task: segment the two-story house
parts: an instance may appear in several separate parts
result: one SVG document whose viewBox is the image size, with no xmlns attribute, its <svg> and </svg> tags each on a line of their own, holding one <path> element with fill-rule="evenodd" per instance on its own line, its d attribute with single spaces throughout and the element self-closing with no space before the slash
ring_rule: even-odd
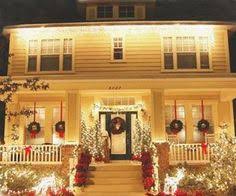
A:
<svg viewBox="0 0 236 196">
<path fill-rule="evenodd" d="M 233 100 L 236 96 L 236 76 L 230 72 L 229 34 L 236 31 L 236 22 L 212 21 L 158 20 L 158 3 L 154 0 L 118 0 L 114 1 L 108 0 L 78 0 L 78 10 L 81 17 L 78 22 L 64 23 L 28 24 L 10 26 L 6 26 L 3 33 L 10 38 L 9 53 L 13 54 L 9 59 L 8 75 L 17 80 L 33 77 L 38 77 L 50 83 L 50 89 L 45 92 L 36 93 L 28 92 L 19 92 L 10 107 L 14 109 L 26 107 L 33 108 L 36 104 L 36 121 L 40 123 L 42 128 L 35 138 L 31 138 L 26 128 L 29 123 L 33 121 L 33 117 L 28 118 L 20 117 L 14 122 L 6 121 L 5 132 L 5 144 L 10 144 L 9 134 L 13 123 L 19 124 L 20 139 L 18 144 L 25 145 L 35 145 L 47 143 L 56 144 L 73 144 L 81 142 L 81 120 L 89 126 L 99 119 L 102 131 L 108 131 L 111 139 L 111 154 L 114 159 L 130 159 L 132 152 L 133 135 L 135 134 L 135 119 L 138 118 L 142 122 L 151 125 L 151 131 L 152 141 L 159 142 L 170 140 L 182 144 L 201 145 L 202 141 L 213 142 L 218 138 L 220 132 L 219 123 L 226 122 L 229 126 L 228 131 L 230 135 L 235 136 L 233 109 Z M 116 137 L 111 134 L 110 125 L 114 118 L 126 123 L 126 131 Z M 169 124 L 175 119 L 182 120 L 183 128 L 177 133 L 171 133 Z M 59 120 L 65 120 L 65 137 L 60 137 L 54 127 Z M 198 130 L 197 125 L 201 119 L 207 120 L 210 124 L 206 134 Z"/>
</svg>

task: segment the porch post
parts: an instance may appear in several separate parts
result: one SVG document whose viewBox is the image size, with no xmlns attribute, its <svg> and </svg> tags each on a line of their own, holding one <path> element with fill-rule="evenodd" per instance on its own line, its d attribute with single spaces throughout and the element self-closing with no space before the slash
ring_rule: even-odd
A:
<svg viewBox="0 0 236 196">
<path fill-rule="evenodd" d="M 165 128 L 165 124 L 164 111 L 165 111 L 164 94 L 163 90 L 152 89 L 151 92 L 151 111 L 152 109 L 151 116 L 151 121 L 152 139 L 153 141 L 162 140 L 166 140 Z"/>
<path fill-rule="evenodd" d="M 81 111 L 80 113 L 81 108 L 80 103 L 80 95 L 78 91 L 70 91 L 66 93 L 66 118 L 65 116 L 66 124 L 65 143 L 77 143 L 79 142 L 80 134 L 80 119 Z"/>
</svg>

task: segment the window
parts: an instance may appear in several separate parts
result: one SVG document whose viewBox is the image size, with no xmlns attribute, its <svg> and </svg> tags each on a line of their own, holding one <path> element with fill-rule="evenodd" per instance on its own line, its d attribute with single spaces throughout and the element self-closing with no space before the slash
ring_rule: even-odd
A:
<svg viewBox="0 0 236 196">
<path fill-rule="evenodd" d="M 37 70 L 37 63 L 38 47 L 38 40 L 30 40 L 29 43 L 28 58 L 28 72 L 33 72 Z"/>
<path fill-rule="evenodd" d="M 123 55 L 123 38 L 121 37 L 117 37 L 113 38 L 113 60 L 122 60 L 124 58 Z"/>
<path fill-rule="evenodd" d="M 185 126 L 185 107 L 182 105 L 178 105 L 177 108 L 177 118 L 183 122 L 184 126 L 182 130 L 178 133 L 179 141 L 180 143 L 184 143 L 186 141 Z M 170 128 L 169 126 L 173 119 L 174 121 L 175 117 L 175 110 L 173 105 L 166 105 L 165 108 L 165 120 L 166 130 L 167 134 L 171 134 L 170 135 L 174 133 L 171 133 Z"/>
<path fill-rule="evenodd" d="M 206 37 L 201 37 L 199 38 L 200 50 L 200 64 L 201 68 L 205 69 L 209 68 L 209 49 L 208 45 L 209 47 L 208 38 Z"/>
<path fill-rule="evenodd" d="M 97 7 L 97 18 L 112 18 L 113 16 L 113 6 L 109 5 L 101 5 Z"/>
<path fill-rule="evenodd" d="M 164 67 L 166 70 L 177 69 L 208 69 L 210 68 L 209 63 L 209 48 L 208 37 L 182 36 L 184 37 L 178 36 L 176 37 L 163 37 L 163 51 Z M 199 50 L 198 48 L 199 45 Z"/>
<path fill-rule="evenodd" d="M 134 16 L 134 6 L 130 5 L 121 5 L 123 6 L 119 6 L 119 17 L 122 18 L 133 18 Z"/>
<path fill-rule="evenodd" d="M 44 39 L 39 41 L 37 40 L 30 40 L 29 42 L 28 59 L 28 67 L 27 71 L 29 72 L 33 72 L 42 71 L 40 72 L 49 71 L 71 71 L 72 69 L 72 39 Z M 38 51 L 39 45 L 41 46 L 40 51 L 39 53 Z M 37 44 L 40 42 L 42 44 Z"/>
<path fill-rule="evenodd" d="M 205 141 L 204 134 L 198 131 L 197 125 L 198 121 L 202 119 L 202 114 L 201 105 L 193 105 L 192 108 L 192 116 L 194 124 L 193 140 L 194 142 L 198 142 L 200 143 Z M 210 124 L 210 129 L 208 133 L 209 134 L 213 134 L 214 132 L 213 117 L 212 106 L 210 105 L 205 105 L 204 108 L 204 119 L 208 120 Z"/>
<path fill-rule="evenodd" d="M 34 121 L 34 117 L 32 114 L 30 117 L 26 119 L 26 143 L 29 144 L 42 144 L 46 141 L 44 140 L 45 124 L 45 108 L 41 107 L 37 107 L 36 110 L 35 118 L 36 122 L 40 123 L 41 129 L 41 131 L 35 136 L 37 137 L 33 139 L 30 137 L 30 133 L 27 130 L 28 125 L 32 122 Z M 35 110 L 32 108 L 28 108 L 32 111 Z"/>
<path fill-rule="evenodd" d="M 60 39 L 49 39 L 47 40 L 42 40 L 41 45 L 41 58 L 40 71 L 59 71 L 59 67 L 60 51 Z"/>
</svg>

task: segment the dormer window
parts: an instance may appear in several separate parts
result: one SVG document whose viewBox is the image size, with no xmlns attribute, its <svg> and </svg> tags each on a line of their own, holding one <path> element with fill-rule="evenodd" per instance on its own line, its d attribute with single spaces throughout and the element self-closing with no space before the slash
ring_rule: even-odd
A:
<svg viewBox="0 0 236 196">
<path fill-rule="evenodd" d="M 135 11 L 134 6 L 130 5 L 122 5 L 120 6 L 119 7 L 119 17 L 122 18 L 134 18 L 135 16 Z"/>
<path fill-rule="evenodd" d="M 111 5 L 100 5 L 98 6 L 97 7 L 97 18 L 112 18 L 113 16 L 113 6 Z"/>
</svg>

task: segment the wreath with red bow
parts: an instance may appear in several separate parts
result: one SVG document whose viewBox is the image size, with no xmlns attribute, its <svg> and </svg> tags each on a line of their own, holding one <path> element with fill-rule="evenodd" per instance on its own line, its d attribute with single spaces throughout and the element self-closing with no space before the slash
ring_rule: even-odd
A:
<svg viewBox="0 0 236 196">
<path fill-rule="evenodd" d="M 173 132 L 175 134 L 179 133 L 183 128 L 183 122 L 179 120 L 175 119 L 170 123 L 170 128 L 171 132 Z"/>
<path fill-rule="evenodd" d="M 28 128 L 27 128 L 30 134 L 31 138 L 35 138 L 36 137 L 36 133 L 37 135 L 41 130 L 41 128 L 40 123 L 39 123 L 35 121 L 33 122 L 31 122 L 28 126 Z"/>
<path fill-rule="evenodd" d="M 58 133 L 60 138 L 63 138 L 64 137 L 65 129 L 65 121 L 60 121 L 56 123 L 55 128 L 56 132 Z"/>
<path fill-rule="evenodd" d="M 126 124 L 124 120 L 125 119 L 123 119 L 119 117 L 115 117 L 115 118 L 111 120 L 110 127 L 111 133 L 115 135 L 116 134 L 120 134 L 125 131 Z"/>
<path fill-rule="evenodd" d="M 209 131 L 210 124 L 207 120 L 203 119 L 199 121 L 197 125 L 197 127 L 200 132 L 204 132 L 205 133 Z"/>
</svg>

